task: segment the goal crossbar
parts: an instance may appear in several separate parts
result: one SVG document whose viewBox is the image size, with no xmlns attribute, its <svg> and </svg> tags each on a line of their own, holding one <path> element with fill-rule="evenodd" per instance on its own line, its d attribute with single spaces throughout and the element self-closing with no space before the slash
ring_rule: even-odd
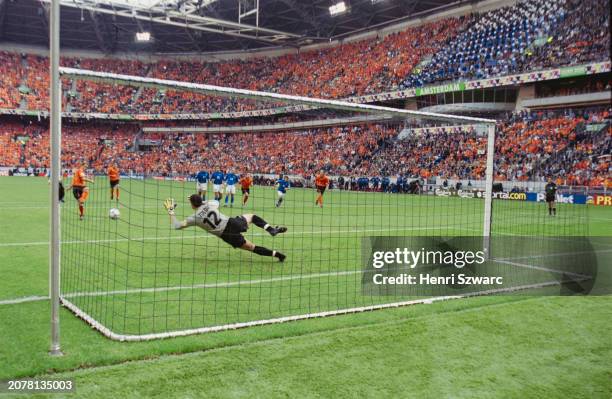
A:
<svg viewBox="0 0 612 399">
<path fill-rule="evenodd" d="M 439 121 L 494 125 L 497 121 L 490 119 L 407 110 L 383 106 L 364 104 L 342 100 L 325 99 L 250 90 L 187 82 L 104 72 L 72 68 L 60 67 L 60 75 L 68 78 L 141 87 L 149 87 L 189 92 L 226 97 L 236 97 L 260 100 L 275 101 L 299 105 L 304 105 L 332 109 L 358 112 L 390 115 L 398 117 L 439 120 Z"/>
</svg>

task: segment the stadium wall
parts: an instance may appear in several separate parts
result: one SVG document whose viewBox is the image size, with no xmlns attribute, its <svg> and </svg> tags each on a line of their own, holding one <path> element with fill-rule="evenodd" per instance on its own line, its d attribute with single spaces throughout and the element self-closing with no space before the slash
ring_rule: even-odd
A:
<svg viewBox="0 0 612 399">
<path fill-rule="evenodd" d="M 517 93 L 516 111 L 520 111 L 525 109 L 524 105 L 523 105 L 525 101 L 533 100 L 536 96 L 535 88 L 535 84 L 527 84 L 519 87 L 518 94 Z"/>
</svg>

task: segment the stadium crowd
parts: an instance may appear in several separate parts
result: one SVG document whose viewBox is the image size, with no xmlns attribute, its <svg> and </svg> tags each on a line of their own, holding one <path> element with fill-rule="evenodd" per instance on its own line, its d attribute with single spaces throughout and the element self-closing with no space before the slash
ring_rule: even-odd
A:
<svg viewBox="0 0 612 399">
<path fill-rule="evenodd" d="M 450 179 L 484 179 L 486 139 L 473 128 L 462 128 L 455 132 L 412 134 L 400 139 L 398 135 L 402 128 L 398 125 L 371 124 L 313 129 L 287 132 L 210 134 L 176 133 L 168 134 L 140 132 L 140 126 L 135 124 L 90 123 L 66 125 L 63 130 L 63 163 L 68 169 L 80 164 L 102 173 L 110 162 L 115 162 L 123 172 L 168 176 L 189 176 L 202 169 L 211 170 L 220 168 L 237 172 L 310 176 L 321 170 L 333 176 L 378 178 L 403 176 L 407 179 L 439 176 Z M 610 186 L 610 154 L 612 150 L 609 109 L 598 108 L 578 111 L 523 112 L 514 114 L 499 124 L 496 142 L 495 179 L 501 181 L 543 181 L 550 175 L 561 178 L 566 185 Z M 13 166 L 43 168 L 48 166 L 48 133 L 45 125 L 31 120 L 3 120 L 0 124 L 0 166 Z"/>
<path fill-rule="evenodd" d="M 382 37 L 346 43 L 314 51 L 306 51 L 274 58 L 256 58 L 239 61 L 208 63 L 196 61 L 160 61 L 150 64 L 135 60 L 62 58 L 62 64 L 66 66 L 103 71 L 315 97 L 336 98 L 375 93 L 451 80 L 489 77 L 578 63 L 609 60 L 609 3 L 596 0 L 530 0 L 484 13 L 443 19 Z M 192 113 L 248 110 L 276 105 L 244 100 L 238 101 L 183 92 L 131 88 L 125 86 L 66 80 L 64 100 L 67 109 L 74 111 L 112 113 Z M 26 108 L 32 110 L 46 109 L 48 102 L 48 60 L 40 56 L 0 52 L 0 108 Z"/>
<path fill-rule="evenodd" d="M 610 59 L 610 42 L 609 25 L 610 3 L 597 0 L 536 0 L 522 2 L 483 14 L 472 15 L 467 28 L 458 37 L 451 40 L 419 71 L 405 79 L 403 86 L 408 87 L 419 86 L 446 81 L 470 79 L 480 79 L 568 65 L 575 65 L 593 61 L 605 61 Z"/>
</svg>

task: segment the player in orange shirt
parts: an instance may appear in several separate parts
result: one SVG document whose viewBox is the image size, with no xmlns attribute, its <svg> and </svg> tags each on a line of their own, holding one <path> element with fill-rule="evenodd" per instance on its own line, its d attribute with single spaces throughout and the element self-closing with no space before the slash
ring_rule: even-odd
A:
<svg viewBox="0 0 612 399">
<path fill-rule="evenodd" d="M 78 200 L 79 206 L 79 210 L 80 220 L 83 220 L 84 216 L 84 204 L 87 199 L 89 194 L 89 190 L 85 183 L 94 183 L 94 181 L 86 177 L 83 167 L 77 166 L 74 170 L 71 186 L 68 188 L 72 190 L 74 197 Z"/>
<path fill-rule="evenodd" d="M 120 174 L 119 169 L 114 164 L 110 164 L 107 171 L 108 177 L 109 177 L 110 185 L 111 200 L 115 199 L 115 197 L 118 202 L 119 198 L 119 192 Z"/>
<path fill-rule="evenodd" d="M 318 194 L 314 205 L 319 205 L 322 209 L 323 205 L 323 195 L 325 191 L 329 184 L 329 178 L 325 175 L 323 171 L 321 170 L 315 179 L 315 186 Z"/>
<path fill-rule="evenodd" d="M 242 201 L 242 205 L 245 206 L 249 198 L 250 192 L 250 188 L 253 184 L 253 180 L 249 173 L 246 174 L 240 178 L 239 182 L 241 186 L 242 195 L 243 195 Z"/>
</svg>

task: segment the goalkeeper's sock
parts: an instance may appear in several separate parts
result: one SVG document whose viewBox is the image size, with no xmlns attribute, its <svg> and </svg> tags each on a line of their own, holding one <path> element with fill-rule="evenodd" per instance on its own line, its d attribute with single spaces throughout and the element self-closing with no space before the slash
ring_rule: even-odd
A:
<svg viewBox="0 0 612 399">
<path fill-rule="evenodd" d="M 264 256 L 269 256 L 276 257 L 281 262 L 285 261 L 286 256 L 280 252 L 263 247 L 259 246 L 255 246 L 253 252 L 259 255 Z"/>
<path fill-rule="evenodd" d="M 264 256 L 274 256 L 274 253 L 275 251 L 269 249 L 261 246 L 255 246 L 255 249 L 254 247 L 253 252 L 259 255 Z"/>
<path fill-rule="evenodd" d="M 271 227 L 264 219 L 256 215 L 253 215 L 252 220 L 253 224 L 257 225 L 256 226 L 268 231 Z"/>
</svg>

